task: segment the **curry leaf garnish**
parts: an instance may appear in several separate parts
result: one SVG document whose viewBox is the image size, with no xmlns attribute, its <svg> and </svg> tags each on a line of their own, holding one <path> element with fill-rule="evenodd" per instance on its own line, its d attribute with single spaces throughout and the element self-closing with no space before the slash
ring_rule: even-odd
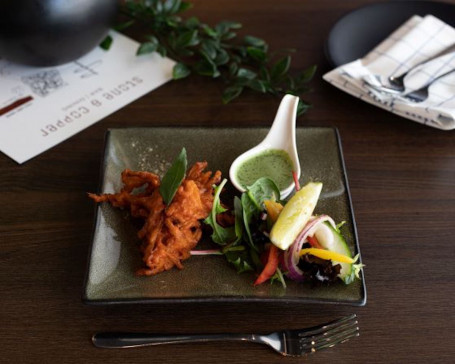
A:
<svg viewBox="0 0 455 364">
<path fill-rule="evenodd" d="M 161 182 L 159 190 L 165 204 L 168 205 L 170 204 L 185 176 L 186 171 L 187 167 L 187 156 L 186 149 L 182 148 L 181 152 L 173 162 L 171 166 L 166 173 Z"/>
<path fill-rule="evenodd" d="M 175 80 L 182 79 L 191 74 L 222 79 L 226 85 L 222 96 L 222 102 L 227 103 L 238 97 L 246 90 L 280 96 L 287 94 L 291 94 L 299 96 L 309 90 L 307 84 L 313 77 L 317 66 L 312 66 L 300 72 L 289 72 L 292 68 L 292 59 L 290 54 L 294 50 L 282 50 L 278 52 L 269 52 L 269 46 L 265 40 L 254 36 L 248 35 L 240 37 L 238 30 L 243 27 L 241 23 L 230 21 L 223 21 L 213 26 L 204 23 L 195 17 L 184 18 L 180 15 L 193 5 L 189 2 L 178 0 L 124 0 L 120 11 L 130 19 L 119 28 L 130 27 L 133 23 L 146 29 L 147 33 L 137 52 L 140 55 L 156 51 L 163 56 L 167 56 L 177 61 L 172 74 Z M 298 109 L 299 115 L 308 110 L 309 106 L 306 102 L 301 100 Z"/>
</svg>

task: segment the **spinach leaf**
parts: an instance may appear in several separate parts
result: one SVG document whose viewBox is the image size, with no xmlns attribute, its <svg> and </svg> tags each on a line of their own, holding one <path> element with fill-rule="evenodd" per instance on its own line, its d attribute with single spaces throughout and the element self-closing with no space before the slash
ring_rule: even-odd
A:
<svg viewBox="0 0 455 364">
<path fill-rule="evenodd" d="M 223 188 L 227 181 L 225 178 L 220 185 L 215 188 L 215 192 L 213 204 L 211 212 L 204 222 L 212 227 L 213 231 L 211 237 L 214 242 L 220 245 L 225 245 L 235 240 L 236 236 L 236 231 L 234 227 L 225 228 L 218 224 L 216 220 L 216 215 L 227 210 L 221 206 L 220 199 L 220 194 Z"/>
<path fill-rule="evenodd" d="M 253 185 L 247 187 L 247 193 L 249 198 L 250 198 L 259 211 L 265 210 L 263 204 L 265 200 L 271 200 L 276 201 L 280 199 L 280 193 L 279 189 L 272 179 L 266 177 L 262 177 L 257 180 Z"/>
<path fill-rule="evenodd" d="M 252 185 L 247 187 L 247 192 L 244 192 L 241 197 L 242 213 L 244 228 L 246 232 L 246 240 L 253 249 L 257 251 L 258 249 L 255 244 L 252 237 L 250 226 L 254 219 L 257 219 L 259 214 L 265 209 L 263 205 L 265 200 L 272 200 L 277 201 L 280 197 L 280 191 L 274 182 L 269 178 L 264 177 L 259 179 Z M 238 214 L 236 210 L 236 218 Z"/>
<path fill-rule="evenodd" d="M 243 193 L 241 197 L 241 201 L 243 213 L 243 220 L 244 226 L 247 236 L 247 241 L 250 245 L 252 248 L 257 249 L 254 244 L 249 226 L 257 212 L 257 208 L 248 196 L 247 193 Z"/>
<path fill-rule="evenodd" d="M 257 271 L 259 272 L 263 270 L 264 266 L 260 259 L 259 252 L 253 249 L 250 249 L 250 258 Z"/>
<path fill-rule="evenodd" d="M 182 147 L 182 150 L 171 166 L 166 173 L 161 182 L 159 190 L 165 204 L 168 205 L 170 204 L 185 176 L 186 171 L 187 167 L 187 158 L 186 149 Z"/>
<path fill-rule="evenodd" d="M 236 242 L 242 241 L 241 240 L 243 236 L 243 212 L 242 205 L 241 201 L 239 197 L 235 196 L 234 199 L 234 203 L 235 223 L 235 228 Z"/>
</svg>

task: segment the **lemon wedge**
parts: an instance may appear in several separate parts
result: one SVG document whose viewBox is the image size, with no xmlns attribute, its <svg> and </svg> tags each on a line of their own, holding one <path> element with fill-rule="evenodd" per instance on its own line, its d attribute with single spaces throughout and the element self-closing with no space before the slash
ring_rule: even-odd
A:
<svg viewBox="0 0 455 364">
<path fill-rule="evenodd" d="M 298 235 L 303 229 L 311 217 L 320 195 L 323 185 L 319 182 L 310 182 L 299 190 L 295 194 L 287 203 L 279 215 L 277 220 L 273 226 L 270 235 L 271 242 L 280 249 L 285 250 L 292 244 Z"/>
</svg>

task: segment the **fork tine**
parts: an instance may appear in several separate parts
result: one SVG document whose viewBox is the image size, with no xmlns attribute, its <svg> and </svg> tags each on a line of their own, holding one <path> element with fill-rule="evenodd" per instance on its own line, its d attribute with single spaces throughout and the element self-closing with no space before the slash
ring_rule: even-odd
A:
<svg viewBox="0 0 455 364">
<path fill-rule="evenodd" d="M 341 318 L 322 325 L 316 326 L 305 330 L 299 333 L 299 335 L 303 338 L 311 336 L 319 335 L 328 331 L 347 324 L 351 321 L 357 318 L 356 314 L 352 314 Z M 358 323 L 356 319 L 355 324 L 357 324 Z"/>
<path fill-rule="evenodd" d="M 352 338 L 360 336 L 359 335 L 359 329 L 357 326 L 356 328 L 333 336 L 329 339 L 325 340 L 320 343 L 315 345 L 311 350 L 312 353 L 328 348 L 330 348 L 338 344 L 343 343 L 347 341 Z"/>
<path fill-rule="evenodd" d="M 355 332 L 359 330 L 357 320 L 348 322 L 343 325 L 333 328 L 317 335 L 308 336 L 301 339 L 300 344 L 301 348 L 312 347 L 317 344 L 328 342 L 334 339 L 347 333 Z"/>
</svg>

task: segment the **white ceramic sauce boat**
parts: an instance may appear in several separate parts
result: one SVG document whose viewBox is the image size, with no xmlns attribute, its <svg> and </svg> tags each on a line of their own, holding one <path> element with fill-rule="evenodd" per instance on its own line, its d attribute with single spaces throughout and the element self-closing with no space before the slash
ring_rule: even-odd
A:
<svg viewBox="0 0 455 364">
<path fill-rule="evenodd" d="M 273 123 L 266 137 L 261 143 L 237 157 L 232 164 L 230 168 L 229 174 L 231 182 L 240 192 L 244 192 L 245 188 L 240 184 L 237 178 L 236 172 L 239 166 L 246 160 L 266 150 L 277 149 L 285 151 L 289 156 L 292 162 L 297 179 L 300 178 L 301 170 L 296 144 L 296 123 L 297 109 L 299 98 L 292 95 L 285 95 L 282 100 L 279 107 Z M 293 181 L 290 185 L 280 191 L 281 199 L 285 198 L 295 189 L 295 184 Z"/>
</svg>

